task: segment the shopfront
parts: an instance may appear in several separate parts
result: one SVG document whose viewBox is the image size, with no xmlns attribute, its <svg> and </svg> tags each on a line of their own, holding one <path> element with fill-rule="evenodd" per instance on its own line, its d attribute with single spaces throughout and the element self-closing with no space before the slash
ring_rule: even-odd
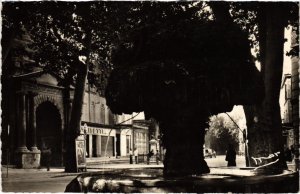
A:
<svg viewBox="0 0 300 194">
<path fill-rule="evenodd" d="M 110 128 L 107 126 L 98 126 L 95 124 L 92 126 L 87 125 L 87 127 L 81 126 L 82 134 L 85 134 L 86 138 L 86 154 L 87 158 L 104 157 L 112 157 L 116 156 L 116 138 L 117 130 L 119 129 L 114 128 Z"/>
<path fill-rule="evenodd" d="M 130 128 L 123 128 L 119 130 L 120 142 L 119 147 L 120 151 L 120 155 L 118 156 L 128 156 L 131 149 L 132 150 L 133 150 L 133 146 L 132 129 Z"/>
<path fill-rule="evenodd" d="M 146 128 L 140 128 L 129 126 L 123 127 L 117 126 L 107 126 L 99 124 L 91 123 L 82 123 L 81 129 L 81 133 L 85 134 L 86 146 L 86 157 L 88 162 L 90 158 L 93 159 L 104 157 L 120 157 L 129 156 L 130 150 L 134 150 L 135 146 L 137 148 L 140 154 L 147 154 L 149 150 L 148 129 Z"/>
</svg>

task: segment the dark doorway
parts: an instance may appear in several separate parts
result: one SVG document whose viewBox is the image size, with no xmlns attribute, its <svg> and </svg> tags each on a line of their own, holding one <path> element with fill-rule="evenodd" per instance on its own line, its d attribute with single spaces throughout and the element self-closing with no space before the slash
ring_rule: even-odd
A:
<svg viewBox="0 0 300 194">
<path fill-rule="evenodd" d="M 36 121 L 37 141 L 37 145 L 40 150 L 42 150 L 46 147 L 50 148 L 51 149 L 51 153 L 50 166 L 62 166 L 62 143 L 61 141 L 62 137 L 61 120 L 59 111 L 56 106 L 52 104 L 53 103 L 46 101 L 48 102 L 44 102 L 37 107 L 36 114 Z M 41 161 L 41 166 L 46 166 L 46 162 L 43 157 L 43 153 L 42 152 Z"/>
<path fill-rule="evenodd" d="M 92 135 L 92 157 L 97 157 L 97 135 Z"/>
<path fill-rule="evenodd" d="M 120 134 L 116 134 L 116 156 L 120 156 Z"/>
<path fill-rule="evenodd" d="M 132 150 L 131 144 L 131 140 L 130 135 L 126 135 L 126 154 L 129 154 L 130 150 Z"/>
<path fill-rule="evenodd" d="M 86 157 L 89 158 L 90 157 L 89 150 L 89 142 L 90 144 L 89 139 L 89 135 L 86 135 L 86 139 L 85 137 L 86 143 Z"/>
</svg>

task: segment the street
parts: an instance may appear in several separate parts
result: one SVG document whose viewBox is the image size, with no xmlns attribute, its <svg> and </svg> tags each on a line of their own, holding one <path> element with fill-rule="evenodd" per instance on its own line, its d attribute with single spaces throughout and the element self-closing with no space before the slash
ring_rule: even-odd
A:
<svg viewBox="0 0 300 194">
<path fill-rule="evenodd" d="M 8 179 L 7 176 L 7 169 L 4 167 L 2 167 L 2 191 L 5 192 L 64 192 L 66 186 L 72 179 L 76 177 L 79 173 L 64 173 L 64 168 L 55 168 L 48 171 L 45 169 L 18 169 L 8 168 Z M 153 164 L 149 165 L 143 164 L 131 164 L 116 164 L 88 165 L 88 172 L 96 171 L 100 171 L 103 169 L 110 169 L 133 168 L 155 167 L 159 166 L 162 167 L 162 164 L 158 165 Z M 209 167 L 223 167 L 227 165 L 224 154 L 215 158 L 206 158 Z M 245 166 L 244 157 L 238 156 L 236 161 L 239 168 Z"/>
<path fill-rule="evenodd" d="M 2 167 L 2 191 L 5 192 L 63 192 L 66 186 L 72 179 L 76 177 L 76 173 L 69 174 L 63 172 L 63 169 L 51 169 L 51 171 L 46 171 L 46 169 L 8 169 L 8 179 L 7 176 L 7 169 L 4 167 Z"/>
<path fill-rule="evenodd" d="M 207 158 L 205 159 L 209 167 L 226 167 L 227 165 L 227 161 L 225 161 L 225 155 L 219 155 L 215 158 Z M 246 166 L 245 161 L 245 157 L 243 156 L 238 156 L 237 155 L 236 160 L 237 167 L 244 167 Z"/>
</svg>

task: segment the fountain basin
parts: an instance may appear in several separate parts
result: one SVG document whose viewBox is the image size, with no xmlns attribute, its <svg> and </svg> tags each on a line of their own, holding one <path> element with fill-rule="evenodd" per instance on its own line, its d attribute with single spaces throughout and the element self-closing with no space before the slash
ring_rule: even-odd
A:
<svg viewBox="0 0 300 194">
<path fill-rule="evenodd" d="M 115 192 L 130 193 L 144 192 L 151 193 L 177 193 L 181 192 L 186 193 L 213 192 L 223 193 L 224 192 L 252 192 L 267 193 L 271 192 L 278 193 L 285 193 L 298 192 L 299 188 L 299 172 L 295 172 L 288 170 L 286 170 L 279 174 L 256 174 L 253 169 L 227 168 L 211 168 L 211 173 L 198 176 L 170 177 L 168 178 L 163 177 L 163 168 L 123 169 L 102 171 L 100 172 L 84 173 L 78 176 L 67 185 L 65 192 L 107 192 L 111 193 Z"/>
</svg>

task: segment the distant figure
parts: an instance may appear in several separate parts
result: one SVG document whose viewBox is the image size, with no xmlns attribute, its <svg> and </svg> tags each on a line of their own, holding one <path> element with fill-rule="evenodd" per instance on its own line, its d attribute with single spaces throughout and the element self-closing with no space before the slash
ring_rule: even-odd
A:
<svg viewBox="0 0 300 194">
<path fill-rule="evenodd" d="M 292 160 L 292 153 L 291 148 L 290 150 L 287 146 L 285 149 L 284 156 L 285 154 L 285 160 L 291 162 Z"/>
<path fill-rule="evenodd" d="M 209 152 L 208 149 L 205 149 L 205 152 L 204 157 L 208 157 L 209 156 Z"/>
<path fill-rule="evenodd" d="M 129 151 L 130 160 L 130 164 L 133 164 L 133 153 L 131 148 Z"/>
<path fill-rule="evenodd" d="M 292 154 L 292 159 L 296 158 L 295 157 L 295 150 L 294 145 L 291 145 L 290 149 Z"/>
<path fill-rule="evenodd" d="M 230 144 L 229 143 L 228 148 L 226 152 L 226 157 L 225 159 L 228 163 L 227 167 L 228 166 L 236 166 L 236 153 L 234 149 L 232 144 Z"/>
<path fill-rule="evenodd" d="M 160 157 L 159 150 L 157 150 L 156 153 L 156 162 L 158 166 L 160 159 Z"/>
<path fill-rule="evenodd" d="M 150 158 L 154 155 L 153 148 L 147 155 L 147 164 L 151 163 L 150 162 Z"/>
<path fill-rule="evenodd" d="M 216 151 L 213 150 L 212 153 L 213 157 L 217 158 L 216 157 Z"/>
<path fill-rule="evenodd" d="M 51 148 L 47 147 L 44 143 L 43 145 L 42 152 L 44 158 L 45 164 L 46 162 L 47 171 L 50 171 L 51 153 L 52 155 Z"/>
<path fill-rule="evenodd" d="M 138 149 L 136 148 L 135 147 L 134 154 L 136 164 L 138 164 Z"/>
</svg>

